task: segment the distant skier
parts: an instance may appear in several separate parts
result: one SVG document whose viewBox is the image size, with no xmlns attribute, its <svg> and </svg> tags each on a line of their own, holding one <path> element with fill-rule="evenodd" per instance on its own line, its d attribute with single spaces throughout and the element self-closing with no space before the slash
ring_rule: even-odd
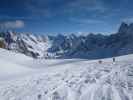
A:
<svg viewBox="0 0 133 100">
<path fill-rule="evenodd" d="M 102 60 L 99 60 L 99 64 L 103 63 L 102 62 Z"/>
<path fill-rule="evenodd" d="M 115 57 L 113 57 L 113 62 L 115 62 Z"/>
</svg>

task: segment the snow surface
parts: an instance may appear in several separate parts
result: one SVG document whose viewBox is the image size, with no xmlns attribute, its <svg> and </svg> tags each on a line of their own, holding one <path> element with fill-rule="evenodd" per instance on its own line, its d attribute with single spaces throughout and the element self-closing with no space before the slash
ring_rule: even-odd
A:
<svg viewBox="0 0 133 100">
<path fill-rule="evenodd" d="M 10 52 L 3 49 L 0 49 L 0 100 L 133 100 L 133 62 L 132 64 L 133 59 L 133 55 L 129 55 L 118 57 L 116 58 L 116 62 L 114 63 L 112 62 L 112 58 L 106 59 L 102 59 L 103 63 L 99 64 L 97 60 L 72 59 L 62 59 L 48 60 L 38 59 L 38 60 L 19 54 Z"/>
</svg>

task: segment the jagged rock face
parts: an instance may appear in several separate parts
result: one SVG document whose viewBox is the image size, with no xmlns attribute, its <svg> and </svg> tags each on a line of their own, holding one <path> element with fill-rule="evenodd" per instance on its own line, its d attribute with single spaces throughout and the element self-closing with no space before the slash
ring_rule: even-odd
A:
<svg viewBox="0 0 133 100">
<path fill-rule="evenodd" d="M 20 50 L 22 49 L 20 48 L 24 48 L 22 50 L 24 51 L 21 51 L 25 53 L 25 51 L 27 55 L 32 56 L 35 58 L 41 57 L 41 58 L 46 56 L 47 49 L 50 47 L 50 44 L 48 40 L 45 40 L 48 38 L 46 37 L 47 38 L 43 37 L 41 38 L 32 34 L 21 34 L 17 37 L 19 37 L 17 41 L 17 44 Z"/>
<path fill-rule="evenodd" d="M 5 48 L 5 44 L 4 39 L 0 37 L 0 48 Z"/>
<path fill-rule="evenodd" d="M 38 37 L 40 36 L 36 36 L 32 34 L 20 34 L 12 32 L 5 32 L 3 37 L 1 37 L 5 40 L 6 46 L 6 48 L 11 50 L 23 53 L 26 55 L 31 56 L 35 58 L 38 58 L 46 56 L 47 49 L 51 46 L 50 45 L 48 42 L 50 41 L 47 40 L 48 38 L 44 36 Z"/>
<path fill-rule="evenodd" d="M 129 24 L 129 25 L 125 23 L 122 23 L 119 29 L 118 33 L 127 34 L 133 34 L 133 23 Z"/>
<path fill-rule="evenodd" d="M 118 33 L 126 33 L 129 27 L 128 24 L 127 24 L 123 22 L 120 27 L 118 31 Z"/>
<path fill-rule="evenodd" d="M 128 34 L 132 34 L 133 36 L 133 23 L 131 23 L 128 28 L 127 33 Z"/>
</svg>

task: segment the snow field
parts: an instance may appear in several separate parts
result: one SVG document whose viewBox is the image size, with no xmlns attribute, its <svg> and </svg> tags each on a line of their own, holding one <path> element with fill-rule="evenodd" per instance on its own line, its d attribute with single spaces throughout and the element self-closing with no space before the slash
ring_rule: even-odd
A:
<svg viewBox="0 0 133 100">
<path fill-rule="evenodd" d="M 0 66 L 1 68 L 1 72 L 3 76 L 2 77 L 7 77 L 11 75 L 12 76 L 10 80 L 3 80 L 1 77 L 0 87 L 0 100 L 133 100 L 133 65 L 132 61 L 133 59 L 133 55 L 129 55 L 116 58 L 116 62 L 114 63 L 113 64 L 112 59 L 104 59 L 102 64 L 98 64 L 98 60 L 92 60 L 92 61 L 80 59 L 57 60 L 34 60 L 30 58 L 23 59 L 24 57 L 26 57 L 19 54 L 15 57 L 19 57 L 24 61 L 19 60 L 19 58 L 17 60 L 12 60 L 8 63 L 4 62 L 11 57 L 6 57 L 5 53 L 1 59 L 0 57 L 0 65 L 3 65 L 3 67 Z M 6 71 L 11 72 L 13 72 L 11 74 L 7 75 L 6 76 Z M 8 52 L 6 53 L 11 56 L 13 54 Z M 2 68 L 6 68 L 5 72 L 4 73 Z M 17 78 L 13 78 L 17 75 L 18 76 Z M 24 78 L 22 75 L 25 75 Z M 21 77 L 19 77 L 20 75 L 21 74 Z M 26 76 L 25 74 L 27 72 Z M 10 68 L 9 70 L 7 69 Z"/>
</svg>

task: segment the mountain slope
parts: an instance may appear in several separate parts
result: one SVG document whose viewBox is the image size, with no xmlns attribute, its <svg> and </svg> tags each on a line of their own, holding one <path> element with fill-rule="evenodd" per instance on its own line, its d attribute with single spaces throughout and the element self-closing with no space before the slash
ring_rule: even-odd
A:
<svg viewBox="0 0 133 100">
<path fill-rule="evenodd" d="M 22 54 L 19 54 L 15 53 L 2 49 L 0 49 L 0 66 L 1 64 L 0 69 L 0 80 L 12 79 L 13 77 L 17 77 L 17 75 L 23 75 L 21 76 L 25 75 L 25 74 L 30 72 L 33 71 L 33 70 L 25 66 L 26 65 L 25 63 L 33 60 L 32 59 L 32 58 L 26 56 Z"/>
<path fill-rule="evenodd" d="M 33 66 L 37 66 L 37 70 L 33 67 L 31 68 L 35 71 L 29 73 L 24 77 L 20 77 L 10 80 L 1 81 L 0 84 L 0 98 L 3 100 L 133 100 L 133 66 L 132 62 L 133 58 L 133 55 L 127 55 L 125 56 L 117 57 L 115 63 L 112 62 L 112 58 L 106 59 L 102 59 L 103 63 L 99 64 L 97 60 L 92 60 L 92 61 L 80 59 L 58 60 L 47 60 L 46 62 L 52 63 L 52 67 L 51 65 L 47 65 L 47 63 L 41 63 L 38 67 L 38 59 L 34 60 Z M 1 57 L 0 61 L 0 65 L 8 66 L 10 68 L 14 68 L 15 66 L 18 68 L 29 68 L 29 64 L 25 61 L 25 66 L 20 66 L 20 64 L 16 65 L 12 64 L 8 65 L 8 63 L 3 62 Z M 39 62 L 41 62 L 46 61 L 39 58 Z M 7 76 L 5 72 L 2 77 Z M 26 71 L 20 69 L 22 73 Z M 11 53 L 7 52 L 8 54 L 13 56 Z M 16 77 L 15 73 L 12 77 Z M 20 55 L 21 59 L 23 56 Z M 3 69 L 0 70 L 2 72 Z"/>
</svg>

